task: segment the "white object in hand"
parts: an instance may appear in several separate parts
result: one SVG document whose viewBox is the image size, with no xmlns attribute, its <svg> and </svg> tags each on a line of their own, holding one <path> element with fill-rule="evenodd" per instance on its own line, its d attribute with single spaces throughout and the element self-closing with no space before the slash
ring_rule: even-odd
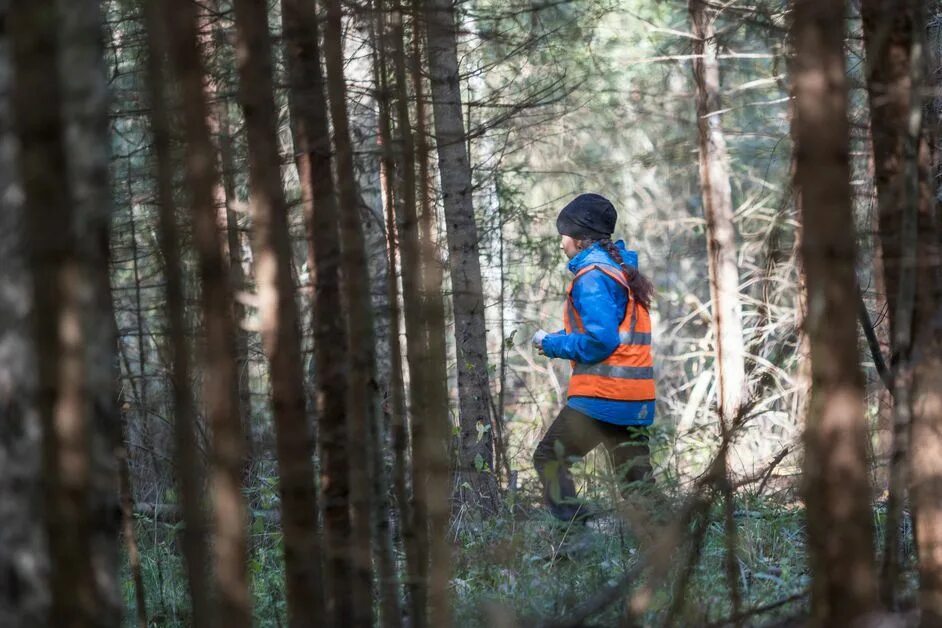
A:
<svg viewBox="0 0 942 628">
<path fill-rule="evenodd" d="M 542 343 L 544 338 L 548 335 L 546 331 L 539 329 L 533 336 L 531 340 L 532 345 L 536 348 L 542 349 Z"/>
</svg>

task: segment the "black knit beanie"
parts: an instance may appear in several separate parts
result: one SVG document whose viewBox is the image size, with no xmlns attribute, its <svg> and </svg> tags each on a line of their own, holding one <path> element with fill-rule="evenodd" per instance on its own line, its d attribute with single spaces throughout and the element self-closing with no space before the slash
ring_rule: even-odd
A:
<svg viewBox="0 0 942 628">
<path fill-rule="evenodd" d="M 617 219 L 617 213 L 612 203 L 600 194 L 586 193 L 578 196 L 565 206 L 561 211 L 556 222 L 557 229 L 560 235 L 567 235 L 577 240 L 586 239 L 598 239 L 610 237 L 614 231 Z"/>
</svg>

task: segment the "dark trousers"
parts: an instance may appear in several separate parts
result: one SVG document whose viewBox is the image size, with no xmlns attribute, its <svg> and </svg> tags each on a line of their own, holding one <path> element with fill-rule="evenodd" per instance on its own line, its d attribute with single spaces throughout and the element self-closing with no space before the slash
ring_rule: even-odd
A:
<svg viewBox="0 0 942 628">
<path fill-rule="evenodd" d="M 611 457 L 615 474 L 621 492 L 624 497 L 631 492 L 633 483 L 641 482 L 649 484 L 653 482 L 647 431 L 646 427 L 632 426 L 620 426 L 597 420 L 567 406 L 561 411 L 537 446 L 533 456 L 533 462 L 543 486 L 544 500 L 553 517 L 567 521 L 586 515 L 585 507 L 576 501 L 576 491 L 570 468 L 574 460 L 583 457 L 600 444 L 604 445 Z"/>
</svg>

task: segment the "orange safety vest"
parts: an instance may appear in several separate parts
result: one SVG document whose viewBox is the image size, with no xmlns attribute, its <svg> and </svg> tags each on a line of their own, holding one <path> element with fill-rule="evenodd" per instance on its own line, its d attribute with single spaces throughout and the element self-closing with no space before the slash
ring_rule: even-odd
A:
<svg viewBox="0 0 942 628">
<path fill-rule="evenodd" d="M 568 397 L 579 396 L 625 401 L 654 401 L 656 396 L 651 341 L 651 322 L 648 310 L 636 302 L 624 274 L 603 266 L 593 265 L 583 269 L 576 274 L 567 290 L 567 301 L 564 310 L 564 321 L 566 333 L 571 333 L 574 329 L 583 334 L 585 330 L 572 296 L 573 287 L 580 277 L 594 270 L 603 272 L 628 290 L 628 300 L 624 317 L 619 326 L 620 343 L 613 353 L 603 361 L 591 364 L 572 362 L 573 370 L 568 389 Z"/>
</svg>

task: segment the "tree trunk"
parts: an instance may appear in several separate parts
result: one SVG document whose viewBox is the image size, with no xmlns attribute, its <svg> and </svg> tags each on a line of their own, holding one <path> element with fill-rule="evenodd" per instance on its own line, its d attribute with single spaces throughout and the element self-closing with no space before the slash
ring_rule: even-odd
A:
<svg viewBox="0 0 942 628">
<path fill-rule="evenodd" d="M 36 525 L 42 518 L 41 450 L 41 425 L 35 398 L 37 389 L 35 351 L 32 338 L 31 319 L 33 309 L 29 270 L 25 209 L 20 199 L 22 190 L 16 176 L 16 141 L 13 134 L 12 73 L 10 31 L 0 29 L 0 285 L 5 286 L 0 292 L 0 492 L 4 497 L 0 502 L 0 626 L 40 626 L 49 624 L 48 557 L 42 526 Z M 5 23 L 10 11 L 10 0 L 0 0 L 0 22 Z"/>
<path fill-rule="evenodd" d="M 324 497 L 324 524 L 325 528 L 327 615 L 333 625 L 344 626 L 353 624 L 351 545 L 353 541 L 349 508 L 349 468 L 345 404 L 348 393 L 345 308 L 340 292 L 339 275 L 341 254 L 338 227 L 338 206 L 331 170 L 332 153 L 328 128 L 327 107 L 313 0 L 282 0 L 283 29 L 289 78 L 289 104 L 296 163 L 301 183 L 308 239 L 308 262 L 315 279 L 314 320 L 316 378 L 318 387 L 317 404 Z"/>
<path fill-rule="evenodd" d="M 88 295 L 94 293 L 93 277 L 84 262 L 77 234 L 78 217 L 71 193 L 62 114 L 65 93 L 59 83 L 60 21 L 54 0 L 30 2 L 13 2 L 6 25 L 12 36 L 15 73 L 13 100 L 20 147 L 20 167 L 24 191 L 25 232 L 33 283 L 33 330 L 38 371 L 37 399 L 43 442 L 44 523 L 48 537 L 51 564 L 49 584 L 53 601 L 49 624 L 67 626 L 93 626 L 104 600 L 97 585 L 90 548 L 93 541 L 89 509 L 92 478 L 91 443 L 91 395 L 86 378 L 86 319 L 83 313 Z"/>
<path fill-rule="evenodd" d="M 891 339 L 891 354 L 896 374 L 892 448 L 889 464 L 888 496 L 884 554 L 881 570 L 881 599 L 892 609 L 896 604 L 900 565 L 899 533 L 906 487 L 905 466 L 911 422 L 912 364 L 911 358 L 912 322 L 915 294 L 915 271 L 912 263 L 904 270 L 905 258 L 916 258 L 916 230 L 913 222 L 908 245 L 903 242 L 903 226 L 907 203 L 904 172 L 904 154 L 911 97 L 910 63 L 913 29 L 913 16 L 909 0 L 866 0 L 860 4 L 867 59 L 867 87 L 869 96 L 881 257 Z"/>
<path fill-rule="evenodd" d="M 343 295 L 347 305 L 348 352 L 350 357 L 350 377 L 347 404 L 347 422 L 350 445 L 358 438 L 357 446 L 361 453 L 360 462 L 350 466 L 354 542 L 351 546 L 355 573 L 352 592 L 355 625 L 370 625 L 372 621 L 372 529 L 370 496 L 372 473 L 380 471 L 372 468 L 376 443 L 372 440 L 379 417 L 370 286 L 366 270 L 366 258 L 347 113 L 342 38 L 342 6 L 340 0 L 325 0 L 326 14 L 324 43 L 327 83 L 331 120 L 333 124 L 340 207 L 340 236 L 342 244 Z"/>
<path fill-rule="evenodd" d="M 731 187 L 729 177 L 729 160 L 720 117 L 717 112 L 721 110 L 721 87 L 713 16 L 709 12 L 705 0 L 690 0 L 689 9 L 694 35 L 694 71 L 699 139 L 699 169 L 708 248 L 708 263 L 712 304 L 719 413 L 726 430 L 739 412 L 743 398 L 745 382 L 744 347 Z"/>
<path fill-rule="evenodd" d="M 118 579 L 119 560 L 118 541 L 121 518 L 119 487 L 118 451 L 123 445 L 121 422 L 116 402 L 117 366 L 115 322 L 110 282 L 110 229 L 112 214 L 110 169 L 109 86 L 105 73 L 100 3 L 95 0 L 59 0 L 62 43 L 59 60 L 64 102 L 65 143 L 69 180 L 76 219 L 76 236 L 83 262 L 87 269 L 91 289 L 84 294 L 86 319 L 85 332 L 89 341 L 86 348 L 85 368 L 91 413 L 90 433 L 91 459 L 90 471 L 92 544 L 86 551 L 91 553 L 95 581 L 100 597 L 96 618 L 100 625 L 119 625 L 123 608 Z"/>
<path fill-rule="evenodd" d="M 400 318 L 397 266 L 396 206 L 400 201 L 392 143 L 389 77 L 387 60 L 389 41 L 386 10 L 383 0 L 373 0 L 368 30 L 373 49 L 372 60 L 378 127 L 377 145 L 380 151 L 380 176 L 387 237 L 387 307 L 389 360 L 390 364 L 383 415 L 391 425 L 392 469 L 395 476 L 394 483 L 400 507 L 399 524 L 411 526 L 405 481 L 407 459 L 405 444 L 405 396 L 399 322 Z M 379 577 L 383 590 L 381 616 L 383 626 L 397 627 L 402 625 L 400 599 L 400 584 L 395 562 L 389 503 L 389 489 L 386 483 L 385 450 L 386 439 L 381 437 L 378 442 L 374 491 Z"/>
<path fill-rule="evenodd" d="M 419 286 L 420 302 L 419 319 L 425 322 L 428 347 L 427 360 L 417 365 L 423 381 L 418 385 L 425 395 L 423 416 L 413 415 L 414 469 L 413 482 L 418 547 L 422 553 L 417 560 L 425 577 L 423 594 L 427 596 L 428 612 L 427 623 L 432 626 L 447 626 L 451 624 L 450 586 L 451 566 L 451 547 L 446 537 L 450 522 L 451 466 L 450 461 L 452 426 L 450 415 L 447 383 L 446 328 L 443 295 L 443 267 L 435 237 L 434 205 L 431 194 L 431 174 L 423 75 L 422 33 L 423 27 L 421 0 L 413 0 L 413 21 L 412 82 L 416 100 L 416 124 L 415 135 L 420 221 L 420 264 L 411 270 Z"/>
<path fill-rule="evenodd" d="M 409 110 L 409 96 L 406 69 L 404 18 L 405 14 L 401 0 L 395 0 L 392 12 L 390 38 L 393 61 L 393 80 L 391 92 L 394 98 L 397 135 L 394 155 L 398 162 L 399 184 L 395 223 L 398 247 L 402 257 L 402 287 L 407 356 L 409 367 L 409 404 L 412 420 L 412 452 L 409 452 L 409 426 L 404 421 L 393 434 L 397 467 L 395 483 L 402 521 L 401 526 L 408 578 L 408 597 L 412 626 L 422 628 L 427 625 L 427 528 L 425 513 L 419 518 L 416 503 L 425 487 L 425 479 L 420 485 L 416 483 L 416 455 L 418 450 L 416 425 L 430 422 L 429 374 L 436 370 L 431 368 L 426 321 L 422 319 L 424 298 L 422 290 L 423 262 L 421 257 L 416 206 L 416 154 Z M 411 499 L 406 489 L 411 481 L 413 489 Z M 421 64 L 421 55 L 417 55 L 415 61 Z M 413 36 L 418 42 L 419 34 L 413 31 Z M 412 469 L 407 466 L 410 460 L 413 464 Z"/>
<path fill-rule="evenodd" d="M 314 481 L 312 440 L 305 413 L 305 396 L 302 378 L 301 343 L 297 306 L 295 302 L 287 205 L 281 183 L 280 162 L 277 140 L 277 115 L 273 96 L 272 49 L 268 27 L 267 2 L 263 0 L 236 0 L 234 4 L 238 37 L 240 97 L 245 114 L 249 145 L 250 204 L 253 217 L 255 255 L 262 339 L 271 364 L 272 401 L 277 443 L 289 621 L 293 627 L 315 626 L 322 618 L 320 547 L 317 526 L 317 502 Z"/>
<path fill-rule="evenodd" d="M 425 4 L 427 49 L 439 167 L 446 223 L 453 294 L 458 373 L 459 412 L 458 473 L 456 484 L 459 502 L 470 504 L 484 513 L 496 513 L 499 497 L 494 471 L 489 413 L 489 390 L 483 289 L 478 248 L 478 235 L 472 199 L 472 179 L 462 112 L 457 51 L 457 37 L 453 4 L 450 0 L 428 0 Z"/>
<path fill-rule="evenodd" d="M 914 307 L 906 314 L 914 314 L 912 346 L 904 335 L 904 320 L 896 321 L 900 352 L 907 354 L 912 374 L 912 408 L 911 447 L 909 461 L 910 491 L 919 569 L 919 603 L 922 611 L 921 626 L 936 626 L 942 624 L 942 433 L 942 326 L 937 309 L 942 301 L 942 289 L 938 274 L 940 262 L 939 226 L 933 215 L 936 211 L 931 182 L 931 150 L 924 115 L 926 103 L 923 93 L 933 93 L 927 88 L 926 13 L 922 2 L 912 0 L 908 7 L 912 17 L 912 45 L 910 59 L 910 98 L 905 139 L 903 196 L 905 205 L 901 230 L 901 248 L 904 252 L 900 272 L 900 302 L 903 298 L 903 277 L 909 277 L 915 292 Z M 897 404 L 907 402 L 898 395 Z"/>
<path fill-rule="evenodd" d="M 180 83 L 184 130 L 187 139 L 185 169 L 194 223 L 194 240 L 199 259 L 199 269 L 202 286 L 201 299 L 206 340 L 204 395 L 213 436 L 210 478 L 210 487 L 214 500 L 214 568 L 217 602 L 215 618 L 219 625 L 237 627 L 251 625 L 251 610 L 246 564 L 246 512 L 241 487 L 245 440 L 238 414 L 237 377 L 231 304 L 232 296 L 219 242 L 213 193 L 218 178 L 214 169 L 215 155 L 206 121 L 208 110 L 203 89 L 203 64 L 199 53 L 194 5 L 186 0 L 175 0 L 167 9 L 172 61 Z"/>
<path fill-rule="evenodd" d="M 147 82 L 150 111 L 150 123 L 156 162 L 156 190 L 159 213 L 158 231 L 164 271 L 166 311 L 171 359 L 170 375 L 173 395 L 174 458 L 176 469 L 176 482 L 179 489 L 185 525 L 182 531 L 182 547 L 189 587 L 192 626 L 210 626 L 209 598 L 206 583 L 208 550 L 205 537 L 206 522 L 201 503 L 201 476 L 195 437 L 196 411 L 190 381 L 190 358 L 186 338 L 185 307 L 180 245 L 174 197 L 174 169 L 171 151 L 171 130 L 164 86 L 169 77 L 163 70 L 168 43 L 162 14 L 156 0 L 148 0 L 143 4 L 148 51 Z"/>
<path fill-rule="evenodd" d="M 221 24 L 219 0 L 212 0 L 202 7 L 199 14 L 201 47 L 208 66 L 209 73 L 204 83 L 209 110 L 207 121 L 210 131 L 218 146 L 220 176 L 214 187 L 214 197 L 218 215 L 219 228 L 223 236 L 221 243 L 223 254 L 227 262 L 232 290 L 236 293 L 246 290 L 246 279 L 242 264 L 243 242 L 238 217 L 233 205 L 237 202 L 235 177 L 236 171 L 233 143 L 229 119 L 230 113 L 228 89 L 222 72 L 213 71 L 212 64 L 226 47 L 225 38 Z M 241 328 L 245 315 L 245 305 L 237 298 L 232 302 L 237 363 L 238 409 L 246 441 L 244 472 L 246 482 L 250 482 L 252 461 L 254 454 L 251 414 L 251 397 L 249 371 L 249 332 Z"/>
<path fill-rule="evenodd" d="M 872 555 L 873 537 L 867 457 L 867 431 L 863 402 L 863 383 L 857 355 L 855 249 L 851 199 L 846 82 L 843 57 L 844 3 L 839 1 L 799 0 L 795 1 L 792 32 L 796 52 L 793 77 L 796 97 L 797 155 L 795 183 L 801 195 L 803 231 L 802 250 L 808 293 L 808 313 L 805 323 L 811 346 L 812 391 L 805 435 L 804 497 L 807 505 L 809 553 L 813 576 L 812 593 L 812 617 L 818 625 L 847 625 L 873 608 L 876 586 Z"/>
</svg>

